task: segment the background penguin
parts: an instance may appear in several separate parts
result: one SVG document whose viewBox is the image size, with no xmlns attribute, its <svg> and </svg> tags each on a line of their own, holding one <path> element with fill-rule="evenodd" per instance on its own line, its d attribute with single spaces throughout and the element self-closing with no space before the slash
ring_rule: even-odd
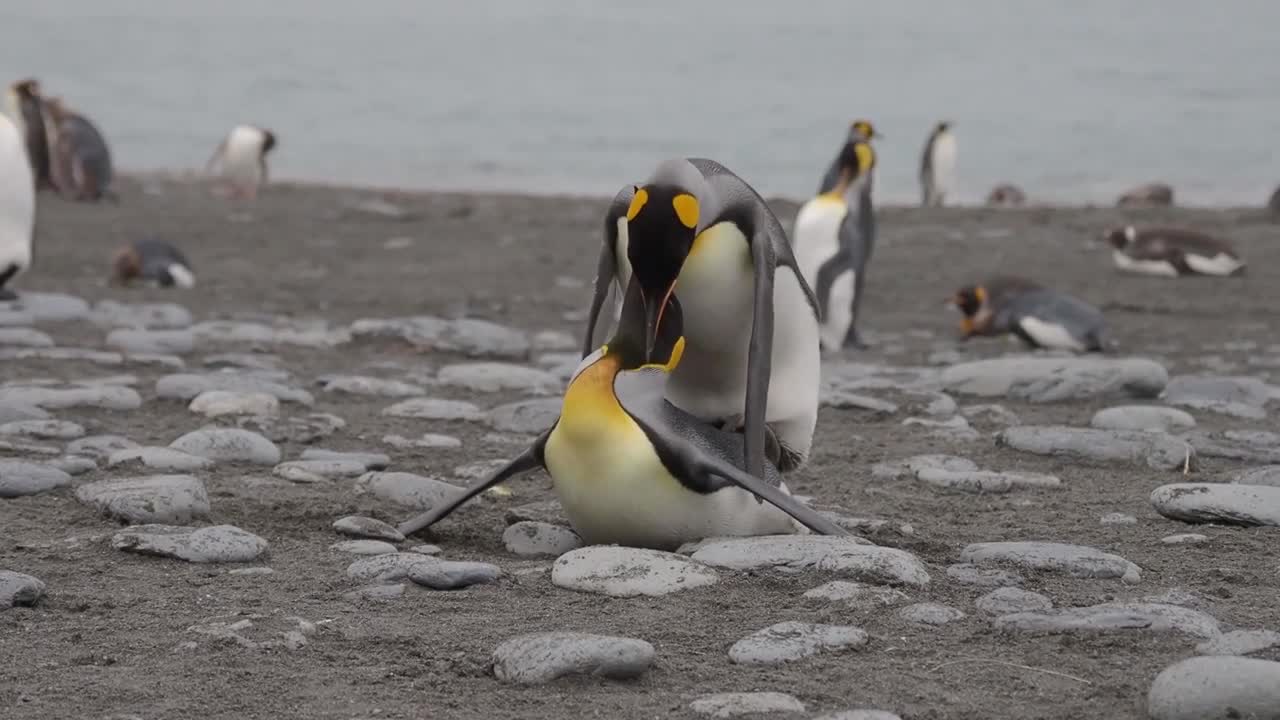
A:
<svg viewBox="0 0 1280 720">
<path fill-rule="evenodd" d="M 804 533 L 811 529 L 822 534 L 848 535 L 844 529 L 792 498 L 775 465 L 766 462 L 761 477 L 743 472 L 743 436 L 718 429 L 679 409 L 664 398 L 672 370 L 680 365 L 685 345 L 679 304 L 673 295 L 666 298 L 656 338 L 648 332 L 649 302 L 637 278 L 629 282 L 617 331 L 607 344 L 587 356 L 578 366 L 565 392 L 561 413 L 554 426 L 503 469 L 429 511 L 398 526 L 406 536 L 436 522 L 478 494 L 512 476 L 540 468 L 546 469 L 572 527 L 587 544 L 614 544 L 672 551 L 684 543 L 711 537 Z"/>
<path fill-rule="evenodd" d="M 859 133 L 856 123 L 853 130 L 831 166 L 837 170 L 835 183 L 827 190 L 806 202 L 798 211 L 793 229 L 794 247 L 801 273 L 815 293 L 821 320 L 820 342 L 824 350 L 834 351 L 849 347 L 866 348 L 858 330 L 859 311 L 866 282 L 866 270 L 873 252 L 876 230 L 872 197 L 873 173 L 877 159 L 868 139 L 875 135 Z"/>
<path fill-rule="evenodd" d="M 993 188 L 986 198 L 986 205 L 993 207 L 1020 207 L 1026 205 L 1027 197 L 1024 191 L 1015 185 L 1004 183 Z"/>
<path fill-rule="evenodd" d="M 1172 187 L 1163 183 L 1152 183 L 1136 187 L 1122 194 L 1117 201 L 1117 207 L 1153 207 L 1172 206 L 1174 202 L 1174 191 Z"/>
<path fill-rule="evenodd" d="M 844 163 L 844 156 L 838 152 L 828 167 L 817 191 L 818 195 L 831 192 L 840 180 Z M 874 138 L 883 138 L 883 135 L 876 130 L 871 122 L 864 119 L 854 120 L 851 125 L 846 145 L 859 141 L 868 142 Z"/>
<path fill-rule="evenodd" d="M 919 176 L 922 189 L 922 205 L 927 206 L 942 206 L 945 202 L 946 196 L 954 191 L 957 150 L 956 140 L 949 121 L 944 121 L 937 124 L 927 140 L 922 155 Z"/>
<path fill-rule="evenodd" d="M 46 98 L 43 103 L 44 117 L 50 157 L 50 173 L 53 184 L 61 196 L 78 201 L 95 201 L 105 198 L 117 201 L 116 197 L 109 187 L 113 177 L 111 154 L 103 136 L 88 119 L 64 106 L 59 98 Z"/>
<path fill-rule="evenodd" d="M 128 285 L 138 281 L 147 282 L 163 287 L 177 287 L 187 289 L 195 286 L 196 278 L 191 266 L 182 252 L 168 243 L 153 239 L 142 239 L 122 248 L 113 256 L 111 280 L 113 284 Z"/>
<path fill-rule="evenodd" d="M 7 286 L 31 264 L 36 205 L 34 175 L 27 155 L 25 140 L 18 126 L 6 115 L 0 113 L 0 300 L 12 300 L 18 296 Z"/>
<path fill-rule="evenodd" d="M 38 82 L 32 78 L 13 83 L 6 92 L 6 103 L 11 117 L 23 136 L 27 153 L 34 175 L 35 186 L 38 191 L 53 188 L 50 176 L 50 165 L 48 139 L 44 123 L 43 101 L 40 95 Z"/>
<path fill-rule="evenodd" d="M 642 186 L 628 186 L 618 193 L 606 214 L 604 239 L 583 342 L 583 357 L 590 353 L 606 296 L 625 288 L 635 273 L 651 314 L 648 331 L 651 337 L 660 323 L 664 298 L 674 293 L 683 309 L 686 344 L 683 359 L 667 383 L 667 398 L 681 409 L 707 421 L 744 430 L 748 473 L 761 476 L 767 444 L 776 441 L 777 463 L 783 473 L 801 466 L 808 457 L 817 418 L 821 359 L 816 298 L 798 268 L 785 231 L 760 195 L 738 176 L 714 160 L 677 158 L 663 162 Z"/>
<path fill-rule="evenodd" d="M 1113 261 L 1116 267 L 1125 272 L 1172 277 L 1189 275 L 1240 276 L 1245 273 L 1245 263 L 1228 241 L 1195 231 L 1176 228 L 1156 227 L 1139 230 L 1131 225 L 1111 229 L 1104 238 L 1113 247 Z"/>
<path fill-rule="evenodd" d="M 228 180 L 235 195 L 250 198 L 256 197 L 259 186 L 266 183 L 268 178 L 266 156 L 276 145 L 276 136 L 269 130 L 250 125 L 237 125 L 219 145 L 206 164 L 206 172 L 212 172 L 218 165 L 222 177 Z"/>
<path fill-rule="evenodd" d="M 1105 322 L 1100 311 L 1085 302 L 1064 293 L 1044 287 L 1034 281 L 1014 276 L 1000 276 L 980 285 L 964 287 L 957 292 L 952 302 L 964 315 L 962 322 L 962 341 L 978 335 L 992 337 L 1012 333 L 1031 348 L 1070 350 L 1076 352 L 1101 352 L 1108 348 Z"/>
<path fill-rule="evenodd" d="M 1275 218 L 1280 218 L 1280 188 L 1277 188 L 1271 195 L 1267 203 L 1267 207 L 1271 214 Z"/>
</svg>

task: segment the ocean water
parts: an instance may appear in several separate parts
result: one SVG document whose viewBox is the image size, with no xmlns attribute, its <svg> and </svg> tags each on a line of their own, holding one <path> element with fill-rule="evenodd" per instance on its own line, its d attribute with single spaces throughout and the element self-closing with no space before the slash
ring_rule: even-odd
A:
<svg viewBox="0 0 1280 720">
<path fill-rule="evenodd" d="M 1260 204 L 1280 182 L 1277 125 L 1280 115 L 1280 67 L 1275 50 L 1280 4 L 1271 0 L 1167 0 L 1046 2 L 902 0 L 876 3 L 824 0 L 783 3 L 724 0 L 470 0 L 466 3 L 401 0 L 220 0 L 211 4 L 168 0 L 0 0 L 0 69 L 12 79 L 31 76 L 100 125 L 122 170 L 199 169 L 230 126 L 243 121 L 271 127 L 281 140 L 270 161 L 274 177 L 377 186 L 611 195 L 670 155 L 715 157 L 766 194 L 802 197 L 812 193 L 851 120 L 866 116 L 881 130 L 876 195 L 884 202 L 918 201 L 917 167 L 925 137 L 940 118 L 953 120 L 959 147 L 959 202 L 978 203 L 996 182 L 1017 182 L 1035 199 L 1063 203 L 1108 202 L 1130 185 L 1157 180 L 1173 183 L 1181 205 Z"/>
</svg>

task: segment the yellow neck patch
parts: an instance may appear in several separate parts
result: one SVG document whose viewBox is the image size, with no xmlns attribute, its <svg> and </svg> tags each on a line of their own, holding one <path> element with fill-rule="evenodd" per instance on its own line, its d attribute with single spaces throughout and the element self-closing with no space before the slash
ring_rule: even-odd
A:
<svg viewBox="0 0 1280 720">
<path fill-rule="evenodd" d="M 685 338 L 681 336 L 674 345 L 670 358 L 667 363 L 651 363 L 643 365 L 642 368 L 659 368 L 670 373 L 678 365 L 682 357 L 685 345 Z"/>
<path fill-rule="evenodd" d="M 988 295 L 984 287 L 979 287 L 975 289 L 974 294 L 979 303 L 986 303 Z"/>
<path fill-rule="evenodd" d="M 859 174 L 864 174 L 871 171 L 874 168 L 876 159 L 874 151 L 869 144 L 861 142 L 855 144 L 854 148 L 854 152 L 858 162 L 858 170 Z"/>
<path fill-rule="evenodd" d="M 699 220 L 699 204 L 696 198 L 691 195 L 682 193 L 675 196 L 672 202 L 675 211 L 681 223 L 691 229 L 696 228 Z"/>
<path fill-rule="evenodd" d="M 637 188 L 627 211 L 626 217 L 628 221 L 634 220 L 637 215 L 648 201 L 648 194 L 645 189 Z"/>
</svg>

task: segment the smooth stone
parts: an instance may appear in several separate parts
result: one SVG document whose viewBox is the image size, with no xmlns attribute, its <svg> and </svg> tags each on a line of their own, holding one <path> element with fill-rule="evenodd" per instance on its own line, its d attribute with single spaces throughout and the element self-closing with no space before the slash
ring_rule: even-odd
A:
<svg viewBox="0 0 1280 720">
<path fill-rule="evenodd" d="M 1245 469 L 1235 474 L 1231 482 L 1236 484 L 1280 487 L 1280 465 L 1265 466 Z"/>
<path fill-rule="evenodd" d="M 903 720 L 899 715 L 886 711 L 867 709 L 857 709 L 821 715 L 812 720 Z"/>
<path fill-rule="evenodd" d="M 18 606 L 32 606 L 42 598 L 46 591 L 46 586 L 42 581 L 35 577 L 21 573 L 5 570 L 0 570 L 0 612 Z"/>
<path fill-rule="evenodd" d="M 1196 646 L 1196 652 L 1201 655 L 1238 656 L 1247 655 L 1280 646 L 1280 632 L 1268 630 L 1236 630 L 1212 637 Z"/>
<path fill-rule="evenodd" d="M 110 410 L 133 410 L 139 408 L 142 404 L 141 396 L 132 388 L 115 385 L 93 385 L 89 386 L 55 387 L 34 387 L 12 386 L 0 388 L 0 406 L 8 404 L 37 407 L 47 410 L 78 408 L 96 408 Z"/>
<path fill-rule="evenodd" d="M 0 422 L 13 422 L 33 420 L 44 420 L 52 418 L 51 414 L 41 408 L 34 406 L 15 403 L 5 403 L 0 405 Z"/>
<path fill-rule="evenodd" d="M 273 468 L 272 475 L 286 479 L 292 479 L 291 475 L 298 474 L 305 476 L 317 476 L 323 479 L 340 478 L 353 478 L 361 475 L 368 471 L 367 464 L 358 460 L 299 460 L 283 462 Z"/>
<path fill-rule="evenodd" d="M 425 397 L 417 397 L 401 401 L 381 410 L 383 416 L 391 417 L 449 421 L 480 421 L 484 415 L 480 408 L 472 403 L 464 401 Z"/>
<path fill-rule="evenodd" d="M 16 455 L 41 455 L 54 456 L 62 454 L 58 447 L 51 445 L 47 445 L 19 440 L 14 440 L 0 439 L 0 452 Z"/>
<path fill-rule="evenodd" d="M 104 300 L 95 304 L 89 318 L 92 323 L 101 328 L 137 328 L 142 329 L 185 328 L 190 326 L 193 320 L 191 314 L 185 307 L 172 303 L 122 303 L 110 300 Z"/>
<path fill-rule="evenodd" d="M 1052 475 L 1037 473 L 1003 472 L 985 471 L 951 471 L 934 468 L 924 468 L 916 473 L 917 479 L 927 484 L 944 489 L 973 493 L 1003 493 L 1020 489 L 1043 488 L 1055 488 L 1061 485 L 1060 479 Z"/>
<path fill-rule="evenodd" d="M 1087 399 L 1113 395 L 1124 395 L 1143 398 L 1156 397 L 1170 381 L 1166 368 L 1155 362 L 1142 358 L 1049 357 L 1021 356 L 972 361 L 956 364 L 942 370 L 939 380 L 942 389 L 968 395 L 984 397 L 1006 397 L 1040 403 Z"/>
<path fill-rule="evenodd" d="M 549 398 L 545 399 L 524 400 L 498 406 L 489 411 L 483 420 L 493 429 L 503 432 L 533 434 L 541 433 L 551 428 L 558 421 L 563 403 L 562 398 Z"/>
<path fill-rule="evenodd" d="M 393 542 L 401 542 L 405 540 L 405 536 L 398 530 L 389 524 L 377 519 L 360 516 L 346 516 L 334 522 L 331 528 L 342 534 L 355 537 L 383 540 Z"/>
<path fill-rule="evenodd" d="M 21 327 L 0 327 L 0 346 L 14 346 L 44 348 L 54 347 L 55 343 L 50 336 L 33 328 Z"/>
<path fill-rule="evenodd" d="M 1161 542 L 1168 544 L 1197 544 L 1208 541 L 1208 537 L 1202 534 L 1192 533 L 1181 533 L 1167 536 L 1161 538 Z"/>
<path fill-rule="evenodd" d="M 1190 608 L 1164 603 L 1130 602 L 1115 602 L 1086 607 L 1063 608 L 1055 610 L 1024 612 L 1003 615 L 993 620 L 995 628 L 1031 634 L 1106 633 L 1140 630 L 1155 632 L 1179 632 L 1201 638 L 1212 638 L 1220 633 L 1218 622 L 1207 614 Z"/>
<path fill-rule="evenodd" d="M 433 478 L 402 472 L 371 472 L 360 476 L 356 481 L 353 489 L 357 495 L 369 494 L 379 499 L 413 509 L 428 510 L 457 495 L 466 492 L 464 488 Z"/>
<path fill-rule="evenodd" d="M 229 524 L 196 528 L 164 525 L 137 525 L 114 534 L 111 545 L 116 549 L 135 553 L 171 557 L 197 563 L 250 562 L 260 557 L 267 549 L 267 540 Z"/>
<path fill-rule="evenodd" d="M 188 329 L 151 330 L 122 328 L 110 331 L 105 340 L 105 346 L 128 354 L 144 353 L 181 355 L 193 351 L 195 344 L 195 335 Z"/>
<path fill-rule="evenodd" d="M 226 415 L 250 415 L 261 416 L 278 414 L 280 402 L 273 394 L 255 392 L 240 392 L 217 390 L 208 390 L 197 395 L 189 402 L 188 409 L 195 413 L 209 417 L 216 417 Z"/>
<path fill-rule="evenodd" d="M 253 370 L 274 371 L 279 369 L 281 361 L 278 355 L 264 353 L 219 353 L 204 357 L 202 365 L 211 368 L 249 369 Z"/>
<path fill-rule="evenodd" d="M 648 549 L 613 546 L 588 546 L 562 554 L 553 564 L 552 581 L 554 585 L 567 589 L 616 597 L 658 596 L 715 584 L 719 578 L 714 570 L 677 554 Z"/>
<path fill-rule="evenodd" d="M 411 569 L 419 565 L 433 565 L 442 562 L 435 557 L 414 553 L 393 553 L 362 558 L 352 563 L 347 569 L 348 578 L 359 583 L 388 583 L 407 580 Z"/>
<path fill-rule="evenodd" d="M 391 461 L 390 457 L 384 453 L 370 452 L 356 452 L 336 451 L 319 448 L 306 448 L 301 455 L 301 460 L 327 460 L 346 461 L 362 463 L 367 470 L 382 470 L 387 468 Z"/>
<path fill-rule="evenodd" d="M 318 384 L 327 392 L 335 392 L 361 396 L 392 397 L 408 397 L 424 395 L 425 389 L 417 385 L 405 382 L 366 376 L 350 375 L 335 375 L 318 378 Z"/>
<path fill-rule="evenodd" d="M 1267 431 L 1229 430 L 1220 433 L 1211 433 L 1199 431 L 1190 432 L 1184 437 L 1196 450 L 1199 455 L 1245 461 L 1252 463 L 1280 463 L 1280 434 Z"/>
<path fill-rule="evenodd" d="M 949 606 L 936 603 L 923 602 L 906 606 L 900 609 L 897 614 L 902 619 L 912 623 L 936 626 L 940 626 L 963 618 L 967 615 L 958 609 Z"/>
<path fill-rule="evenodd" d="M 546 683 L 567 675 L 583 675 L 598 676 L 614 679 L 628 679 L 638 677 L 648 670 L 655 658 L 655 648 L 649 643 L 639 639 L 574 632 L 545 632 L 522 635 L 505 641 L 496 648 L 492 655 L 493 671 L 499 681 L 529 685 Z"/>
<path fill-rule="evenodd" d="M 975 600 L 975 607 L 982 612 L 997 615 L 1046 610 L 1052 609 L 1053 605 L 1051 599 L 1041 594 L 1012 587 L 1001 587 L 982 596 Z"/>
<path fill-rule="evenodd" d="M 990 424 L 1008 427 L 1022 424 L 1021 417 L 999 404 L 975 404 L 961 407 L 959 412 L 972 422 L 979 421 Z"/>
<path fill-rule="evenodd" d="M 1157 512 L 1170 519 L 1196 523 L 1207 522 L 1249 526 L 1280 526 L 1280 487 L 1218 483 L 1176 483 L 1155 488 L 1150 497 L 1150 502 Z"/>
<path fill-rule="evenodd" d="M 1137 524 L 1137 520 L 1134 516 L 1122 513 L 1109 513 L 1100 517 L 1100 523 L 1104 525 L 1133 525 Z"/>
<path fill-rule="evenodd" d="M 868 633 L 857 627 L 784 621 L 762 629 L 736 642 L 729 650 L 729 658 L 733 663 L 752 665 L 770 665 L 799 660 L 820 653 L 838 651 L 865 646 L 868 641 Z"/>
<path fill-rule="evenodd" d="M 1273 397 L 1273 387 L 1256 378 L 1239 376 L 1182 375 L 1171 378 L 1161 397 L 1168 404 L 1215 412 L 1241 418 L 1259 420 L 1266 418 L 1265 406 Z"/>
<path fill-rule="evenodd" d="M 925 418 L 908 418 L 901 423 L 905 426 L 919 426 L 928 428 L 927 436 L 955 442 L 969 442 L 978 440 L 980 436 L 978 432 L 972 428 L 963 416 L 956 415 L 944 420 L 936 420 Z"/>
<path fill-rule="evenodd" d="M 449 365 L 442 367 L 437 374 L 437 381 L 443 385 L 461 388 L 469 391 L 487 393 L 510 391 L 521 391 L 533 394 L 549 394 L 558 390 L 562 384 L 560 380 L 549 372 L 530 367 L 505 363 L 484 362 Z"/>
<path fill-rule="evenodd" d="M 778 535 L 714 540 L 706 543 L 693 553 L 692 559 L 710 566 L 736 570 L 771 568 L 785 568 L 791 570 L 811 569 L 835 573 L 841 576 L 870 583 L 924 587 L 929 584 L 929 575 L 924 565 L 917 557 L 903 550 L 873 545 L 860 538 L 811 535 Z"/>
<path fill-rule="evenodd" d="M 1257 659 L 1221 656 L 1186 658 L 1164 669 L 1155 677 L 1147 697 L 1147 710 L 1152 720 L 1277 720 L 1280 716 L 1280 662 Z"/>
<path fill-rule="evenodd" d="M 116 451 L 107 458 L 107 467 L 113 467 L 133 463 L 137 463 L 145 467 L 157 470 L 173 472 L 190 472 L 209 469 L 214 466 L 214 462 L 209 459 L 166 447 L 134 447 Z"/>
<path fill-rule="evenodd" d="M 537 522 L 524 521 L 509 525 L 504 532 L 502 538 L 506 551 L 521 557 L 559 556 L 572 550 L 582 547 L 582 539 L 571 529 L 563 526 Z"/>
<path fill-rule="evenodd" d="M 430 556 L 439 555 L 443 549 L 436 545 L 428 544 L 421 544 L 413 546 L 408 549 L 409 552 L 417 553 Z"/>
<path fill-rule="evenodd" d="M 415 448 L 422 449 L 447 449 L 458 448 L 462 446 L 462 441 L 456 437 L 433 433 L 426 433 L 416 438 L 410 438 L 395 434 L 386 435 L 381 438 L 382 442 L 393 447 L 403 449 Z"/>
<path fill-rule="evenodd" d="M 123 436 L 106 434 L 88 436 L 72 441 L 66 447 L 67 454 L 82 455 L 97 459 L 105 459 L 114 453 L 121 450 L 140 447 L 139 444 Z"/>
<path fill-rule="evenodd" d="M 57 488 L 69 486 L 71 482 L 71 476 L 63 471 L 49 466 L 16 460 L 0 459 L 0 498 L 13 498 L 43 493 Z"/>
<path fill-rule="evenodd" d="M 26 313 L 37 322 L 58 322 L 86 318 L 89 313 L 89 304 L 81 298 L 61 293 L 22 292 L 17 300 L 0 303 L 0 308 Z"/>
<path fill-rule="evenodd" d="M 957 456 L 941 454 L 929 454 L 909 457 L 903 460 L 877 463 L 871 469 L 873 477 L 884 479 L 898 479 L 905 476 L 916 477 L 923 470 L 930 469 L 951 472 L 974 472 L 979 471 L 979 467 L 971 460 Z"/>
<path fill-rule="evenodd" d="M 53 439 L 71 440 L 83 437 L 85 433 L 84 427 L 73 422 L 48 419 L 50 420 L 21 420 L 0 424 L 0 435 L 6 435 L 48 440 Z"/>
<path fill-rule="evenodd" d="M 6 307 L 0 305 L 0 326 L 30 326 L 36 322 L 35 317 L 26 312 L 14 309 L 10 306 Z"/>
<path fill-rule="evenodd" d="M 342 541 L 329 545 L 330 549 L 339 552 L 356 555 L 373 556 L 387 554 L 393 554 L 398 552 L 396 546 L 381 540 L 364 539 L 360 540 Z"/>
<path fill-rule="evenodd" d="M 45 361 L 58 361 L 85 362 L 108 366 L 118 366 L 125 362 L 124 356 L 119 353 L 101 351 L 87 348 L 69 347 L 35 348 L 0 348 L 0 359 L 24 361 L 28 360 Z"/>
<path fill-rule="evenodd" d="M 241 462 L 265 465 L 277 465 L 281 458 L 281 451 L 275 444 L 261 435 L 247 430 L 232 428 L 207 428 L 185 434 L 171 443 L 169 447 L 189 454 L 207 458 L 216 462 Z"/>
<path fill-rule="evenodd" d="M 283 344 L 315 348 L 329 348 L 348 342 L 351 338 L 349 331 L 342 329 L 329 329 L 323 325 L 308 327 L 274 327 L 260 323 L 222 320 L 200 322 L 190 328 L 199 341 L 207 342 L 262 345 L 267 344 Z"/>
<path fill-rule="evenodd" d="M 433 565 L 422 564 L 413 566 L 409 569 L 408 578 L 417 584 L 436 590 L 452 590 L 465 588 L 473 585 L 494 583 L 502 572 L 499 567 L 490 563 L 476 562 L 441 561 Z"/>
<path fill-rule="evenodd" d="M 207 517 L 210 511 L 209 498 L 202 480 L 189 475 L 157 475 L 143 477 L 110 479 L 79 486 L 75 492 L 77 499 L 111 517 L 129 523 L 149 523 L 164 524 L 187 523 Z"/>
<path fill-rule="evenodd" d="M 717 720 L 751 714 L 770 717 L 777 714 L 787 714 L 802 713 L 806 711 L 806 706 L 793 696 L 777 692 L 732 692 L 703 695 L 691 702 L 689 706 L 690 710 L 698 715 L 708 716 Z"/>
<path fill-rule="evenodd" d="M 1189 414 L 1179 409 L 1157 406 L 1130 405 L 1106 408 L 1095 413 L 1090 422 L 1091 427 L 1099 429 L 1147 431 L 1159 431 L 1166 432 L 1196 427 L 1196 420 Z"/>
<path fill-rule="evenodd" d="M 385 602 L 396 599 L 402 596 L 406 588 L 406 584 L 402 583 L 378 584 L 365 586 L 343 594 L 343 598 L 349 601 L 362 601 Z"/>
<path fill-rule="evenodd" d="M 1164 433 L 1077 428 L 1065 426 L 1021 426 L 1006 429 L 997 434 L 996 443 L 1019 451 L 1048 456 L 1064 456 L 1070 458 L 1106 462 L 1122 462 L 1166 471 L 1197 468 L 1197 453 L 1193 447 L 1181 439 Z"/>
<path fill-rule="evenodd" d="M 832 602 L 840 602 L 851 606 L 864 607 L 891 606 L 910 599 L 907 595 L 898 590 L 845 581 L 831 581 L 802 593 L 805 598 L 826 600 Z"/>
<path fill-rule="evenodd" d="M 252 429 L 261 433 L 273 442 L 292 442 L 302 444 L 308 444 L 328 437 L 346 427 L 346 421 L 335 415 L 328 413 L 311 413 L 299 417 L 243 416 L 237 417 L 236 424 L 243 429 Z"/>
<path fill-rule="evenodd" d="M 82 456 L 74 455 L 65 455 L 49 460 L 46 464 L 50 467 L 60 470 L 74 477 L 98 469 L 98 464 L 94 459 Z"/>
<path fill-rule="evenodd" d="M 188 401 L 205 392 L 216 390 L 240 393 L 262 393 L 274 396 L 281 402 L 289 402 L 310 406 L 314 404 L 314 397 L 308 392 L 267 379 L 250 374 L 243 370 L 238 372 L 222 371 L 199 374 L 176 374 L 163 376 L 156 381 L 155 391 L 158 397 Z"/>
<path fill-rule="evenodd" d="M 1026 569 L 1063 573 L 1074 577 L 1089 578 L 1119 578 L 1128 583 L 1138 583 L 1141 577 L 1141 568 L 1122 557 L 1084 546 L 1049 542 L 1016 542 L 991 542 L 970 544 L 963 549 L 960 555 L 961 562 L 976 564 L 1008 563 Z"/>
<path fill-rule="evenodd" d="M 491 357 L 521 360 L 527 357 L 530 351 L 530 341 L 524 333 L 483 320 L 467 319 L 445 320 L 431 315 L 385 319 L 361 319 L 351 325 L 350 331 L 354 339 L 375 338 L 394 338 L 403 340 L 418 348 L 440 352 L 457 353 L 472 357 Z"/>
</svg>

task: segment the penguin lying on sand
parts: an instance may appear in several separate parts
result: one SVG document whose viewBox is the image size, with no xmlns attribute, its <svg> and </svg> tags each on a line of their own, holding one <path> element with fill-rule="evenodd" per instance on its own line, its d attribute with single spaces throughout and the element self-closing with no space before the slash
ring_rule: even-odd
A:
<svg viewBox="0 0 1280 720">
<path fill-rule="evenodd" d="M 169 243 L 153 239 L 145 239 L 134 242 L 115 253 L 112 264 L 112 283 L 122 285 L 129 285 L 137 281 L 149 283 L 162 287 L 190 288 L 195 286 L 196 277 L 184 254 Z"/>
<path fill-rule="evenodd" d="M 685 348 L 680 303 L 670 293 L 664 297 L 657 327 L 649 325 L 654 312 L 637 277 L 629 282 L 617 330 L 609 342 L 582 360 L 565 390 L 561 413 L 554 426 L 505 467 L 446 502 L 398 526 L 406 536 L 436 522 L 481 492 L 513 476 L 542 468 L 548 472 L 571 526 L 587 544 L 616 544 L 672 551 L 686 542 L 712 537 L 818 532 L 831 535 L 848 535 L 842 528 L 792 497 L 775 466 L 767 462 L 761 478 L 743 471 L 743 435 L 715 428 L 682 410 L 665 399 L 668 384 Z"/>
<path fill-rule="evenodd" d="M 760 195 L 737 175 L 713 160 L 676 158 L 663 162 L 642 185 L 628 186 L 618 193 L 607 211 L 595 286 L 582 345 L 584 358 L 595 346 L 596 328 L 607 295 L 613 290 L 615 301 L 633 277 L 638 281 L 646 315 L 646 351 L 651 350 L 669 296 L 677 297 L 682 310 L 686 345 L 683 356 L 666 385 L 667 398 L 676 406 L 702 420 L 745 432 L 746 472 L 763 477 L 766 454 L 784 473 L 801 466 L 808 457 L 817 417 L 821 358 L 815 295 L 801 275 L 785 231 Z"/>
<path fill-rule="evenodd" d="M 1044 287 L 1033 281 L 1015 276 L 997 276 L 983 284 L 961 288 L 950 302 L 964 314 L 961 323 L 963 341 L 975 336 L 995 337 L 1012 333 L 1032 348 L 1069 350 L 1076 352 L 1102 352 L 1108 349 L 1105 321 L 1100 311 L 1085 302 L 1064 293 Z"/>
<path fill-rule="evenodd" d="M 0 114 L 0 300 L 13 300 L 18 296 L 7 286 L 31 265 L 36 205 L 36 192 L 33 171 L 26 152 L 24 138 L 18 125 L 7 116 Z"/>
<path fill-rule="evenodd" d="M 43 101 L 44 121 L 50 157 L 50 175 L 53 185 L 61 196 L 78 201 L 96 201 L 104 198 L 118 203 L 118 198 L 109 188 L 113 178 L 112 158 L 109 148 L 101 133 L 86 117 L 69 109 L 57 98 L 48 98 Z"/>
<path fill-rule="evenodd" d="M 1191 230 L 1160 227 L 1141 229 L 1129 225 L 1110 229 L 1104 238 L 1113 248 L 1113 260 L 1116 267 L 1125 272 L 1172 277 L 1189 275 L 1240 276 L 1245 273 L 1245 264 L 1229 241 Z"/>
</svg>

